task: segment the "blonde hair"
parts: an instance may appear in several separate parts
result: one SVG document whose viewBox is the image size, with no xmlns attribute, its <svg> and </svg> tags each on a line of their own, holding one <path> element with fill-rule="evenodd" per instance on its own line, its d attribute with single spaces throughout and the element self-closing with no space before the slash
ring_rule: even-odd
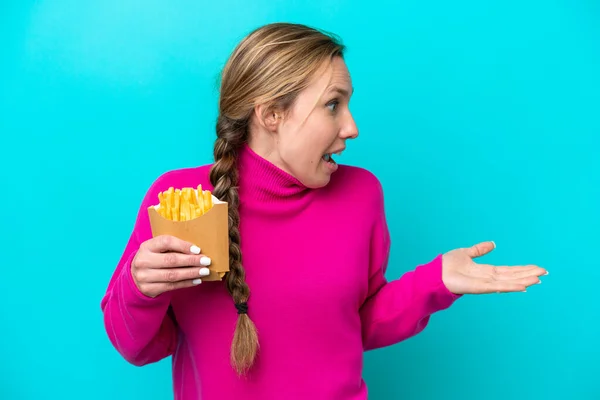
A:
<svg viewBox="0 0 600 400">
<path fill-rule="evenodd" d="M 263 104 L 285 112 L 292 106 L 299 93 L 308 86 L 312 77 L 322 65 L 336 56 L 343 57 L 344 47 L 336 36 L 301 24 L 273 23 L 261 27 L 248 34 L 236 47 L 222 70 L 220 87 L 219 112 L 216 127 L 217 138 L 214 147 L 214 163 L 210 172 L 210 180 L 214 188 L 213 193 L 217 198 L 227 202 L 229 207 L 230 269 L 226 276 L 226 285 L 239 313 L 231 348 L 231 364 L 239 375 L 245 374 L 253 364 L 259 347 L 257 329 L 247 313 L 247 303 L 250 293 L 245 277 L 240 246 L 239 220 L 238 175 L 236 160 L 239 149 L 248 140 L 250 120 L 256 105 Z"/>
</svg>

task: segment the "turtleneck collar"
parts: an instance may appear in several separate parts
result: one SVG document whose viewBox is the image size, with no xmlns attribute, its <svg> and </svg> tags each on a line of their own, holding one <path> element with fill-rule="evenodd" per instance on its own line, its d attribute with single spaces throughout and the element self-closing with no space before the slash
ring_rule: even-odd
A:
<svg viewBox="0 0 600 400">
<path fill-rule="evenodd" d="M 239 186 L 240 206 L 253 211 L 264 211 L 275 214 L 290 212 L 295 213 L 307 206 L 315 191 L 305 186 L 295 177 L 261 156 L 251 149 L 246 142 L 240 150 L 238 154 Z"/>
</svg>

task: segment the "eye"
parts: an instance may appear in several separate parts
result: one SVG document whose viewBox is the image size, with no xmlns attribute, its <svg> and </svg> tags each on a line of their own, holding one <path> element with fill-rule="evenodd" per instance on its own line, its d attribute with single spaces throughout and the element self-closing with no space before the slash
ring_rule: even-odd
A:
<svg viewBox="0 0 600 400">
<path fill-rule="evenodd" d="M 330 111 L 335 112 L 337 108 L 338 104 L 339 106 L 339 101 L 336 99 L 335 99 L 331 101 L 326 105 L 329 109 L 330 107 Z"/>
</svg>

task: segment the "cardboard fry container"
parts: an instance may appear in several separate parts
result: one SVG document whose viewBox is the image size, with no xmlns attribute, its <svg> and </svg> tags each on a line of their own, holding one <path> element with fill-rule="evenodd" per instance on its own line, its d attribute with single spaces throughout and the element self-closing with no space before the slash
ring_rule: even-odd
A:
<svg viewBox="0 0 600 400">
<path fill-rule="evenodd" d="M 211 275 L 200 278 L 204 281 L 220 281 L 229 270 L 229 246 L 228 223 L 228 204 L 211 195 L 213 206 L 204 214 L 190 220 L 182 221 L 172 221 L 162 216 L 157 210 L 161 204 L 148 207 L 148 213 L 153 237 L 164 235 L 170 235 L 189 242 L 201 248 L 201 254 L 211 258 L 211 265 L 208 267 Z"/>
</svg>

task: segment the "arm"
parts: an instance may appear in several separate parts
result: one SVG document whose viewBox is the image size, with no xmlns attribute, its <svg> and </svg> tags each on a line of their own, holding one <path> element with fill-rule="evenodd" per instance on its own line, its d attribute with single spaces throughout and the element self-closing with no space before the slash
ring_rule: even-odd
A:
<svg viewBox="0 0 600 400">
<path fill-rule="evenodd" d="M 387 267 L 391 243 L 385 216 L 382 188 L 379 184 L 378 194 L 374 208 L 377 214 L 377 218 L 372 230 L 368 290 L 367 298 L 360 309 L 360 313 L 363 327 L 363 340 L 365 351 L 391 345 L 409 338 L 423 331 L 433 313 L 448 308 L 460 296 L 452 293 L 447 289 L 442 280 L 442 256 L 440 255 L 430 262 L 419 266 L 414 270 L 406 273 L 397 280 L 388 282 L 384 275 Z"/>
<path fill-rule="evenodd" d="M 120 260 L 112 276 L 105 294 L 101 302 L 101 307 L 104 314 L 104 325 L 109 338 L 112 344 L 125 359 L 136 366 L 140 366 L 158 361 L 172 354 L 176 346 L 177 340 L 177 335 L 175 323 L 168 314 L 170 302 L 170 293 L 164 293 L 154 298 L 149 297 L 140 292 L 133 279 L 131 272 L 131 262 L 139 248 L 140 244 L 152 237 L 147 211 L 147 207 L 151 205 L 157 194 L 156 183 L 148 192 L 139 210 L 134 229 Z"/>
</svg>

